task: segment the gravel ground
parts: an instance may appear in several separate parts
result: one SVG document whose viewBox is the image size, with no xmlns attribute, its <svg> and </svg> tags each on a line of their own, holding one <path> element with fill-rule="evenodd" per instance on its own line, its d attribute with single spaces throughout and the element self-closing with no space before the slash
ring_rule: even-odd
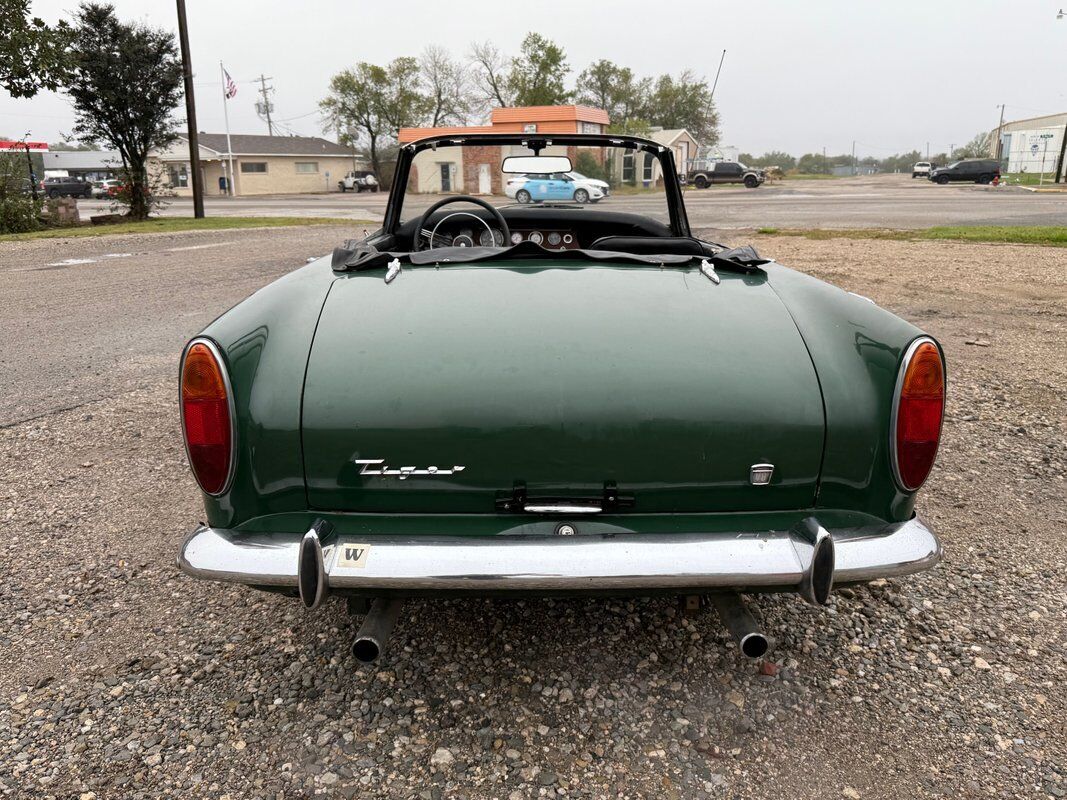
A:
<svg viewBox="0 0 1067 800">
<path fill-rule="evenodd" d="M 778 647 L 764 663 L 742 660 L 712 613 L 684 619 L 670 600 L 409 602 L 383 665 L 362 668 L 346 652 L 355 626 L 337 600 L 307 614 L 293 600 L 187 579 L 174 568 L 175 548 L 201 512 L 198 496 L 184 464 L 174 401 L 174 358 L 147 360 L 143 376 L 80 406 L 0 428 L 0 519 L 4 519 L 0 627 L 0 794 L 36 798 L 276 797 L 519 798 L 535 797 L 700 798 L 1057 798 L 1067 796 L 1067 622 L 1067 509 L 1064 475 L 1067 458 L 1067 250 L 958 244 L 759 238 L 761 251 L 875 300 L 939 336 L 947 351 L 950 387 L 944 446 L 919 508 L 944 538 L 946 561 L 930 573 L 835 593 L 829 609 L 817 610 L 792 597 L 761 597 L 756 606 Z M 97 289 L 89 272 L 77 304 L 92 308 Z M 278 232 L 272 256 L 300 247 Z M 17 257 L 30 261 L 45 251 L 23 246 Z"/>
</svg>

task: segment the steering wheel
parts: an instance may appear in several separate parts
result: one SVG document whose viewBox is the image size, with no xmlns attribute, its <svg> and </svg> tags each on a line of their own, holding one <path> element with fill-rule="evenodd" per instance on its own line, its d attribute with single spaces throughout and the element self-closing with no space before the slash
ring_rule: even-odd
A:
<svg viewBox="0 0 1067 800">
<path fill-rule="evenodd" d="M 414 238 L 414 250 L 421 250 L 422 238 L 427 235 L 429 242 L 429 249 L 433 249 L 437 228 L 449 215 L 437 223 L 432 231 L 427 231 L 426 226 L 431 215 L 444 206 L 458 202 L 468 202 L 483 208 L 493 216 L 502 234 L 505 247 L 510 240 L 510 231 L 506 221 L 500 212 L 486 201 L 476 197 L 465 195 L 459 195 L 445 198 L 433 204 L 425 210 L 419 219 Z M 474 217 L 493 233 L 486 222 L 476 215 L 465 212 L 456 212 Z"/>
</svg>

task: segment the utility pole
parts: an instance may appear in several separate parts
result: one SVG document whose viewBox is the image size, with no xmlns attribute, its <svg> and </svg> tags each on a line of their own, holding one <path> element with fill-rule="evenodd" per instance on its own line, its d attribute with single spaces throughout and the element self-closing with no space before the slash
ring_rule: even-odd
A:
<svg viewBox="0 0 1067 800">
<path fill-rule="evenodd" d="M 858 172 L 857 168 L 855 152 L 855 147 L 856 143 L 854 139 L 852 142 L 852 173 L 854 177 Z"/>
<path fill-rule="evenodd" d="M 185 97 L 187 116 L 187 127 L 193 195 L 194 218 L 205 218 L 202 179 L 199 157 L 199 150 L 193 80 L 186 13 L 185 0 L 177 0 L 177 7 L 180 47 L 182 59 Z"/>
<path fill-rule="evenodd" d="M 1067 155 L 1067 124 L 1065 124 L 1062 136 L 1059 156 L 1057 162 L 1056 168 L 1055 183 L 1060 183 L 1064 171 L 1065 155 Z M 1064 9 L 1061 8 L 1056 18 L 1057 20 L 1065 18 Z"/>
<path fill-rule="evenodd" d="M 926 143 L 926 160 L 929 161 L 930 153 L 930 145 L 928 141 Z"/>
<path fill-rule="evenodd" d="M 26 136 L 23 139 L 23 143 L 27 160 L 28 168 L 28 175 L 33 199 L 35 203 L 38 201 L 38 186 L 37 177 L 34 171 L 28 140 L 31 132 L 27 132 Z"/>
<path fill-rule="evenodd" d="M 266 81 L 272 79 L 264 76 L 262 72 L 259 81 L 261 83 L 262 107 L 268 126 L 268 134 L 273 137 L 273 128 L 270 114 L 272 109 L 268 94 L 274 88 L 267 86 Z"/>
<path fill-rule="evenodd" d="M 999 161 L 1002 157 L 1002 142 L 1001 135 L 1003 126 L 1005 109 L 1005 104 L 1000 104 L 1000 116 L 997 129 L 996 139 L 993 150 L 995 158 Z"/>
</svg>

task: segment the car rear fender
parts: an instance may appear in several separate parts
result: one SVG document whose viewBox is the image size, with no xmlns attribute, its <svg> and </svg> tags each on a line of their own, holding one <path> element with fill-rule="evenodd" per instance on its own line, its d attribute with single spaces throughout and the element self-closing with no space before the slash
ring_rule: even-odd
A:
<svg viewBox="0 0 1067 800">
<path fill-rule="evenodd" d="M 300 436 L 300 413 L 306 364 L 320 313 L 335 277 L 328 257 L 308 264 L 259 290 L 212 322 L 201 335 L 214 340 L 221 350 L 232 386 L 237 430 L 236 468 L 230 490 L 219 497 L 204 495 L 207 518 L 210 525 L 232 525 L 263 514 L 306 510 L 307 500 Z"/>
<path fill-rule="evenodd" d="M 773 262 L 765 266 L 771 284 L 791 314 L 810 353 L 820 383 L 826 415 L 826 434 L 816 507 L 848 508 L 892 521 L 906 520 L 914 511 L 914 493 L 900 492 L 893 478 L 889 450 L 889 432 L 894 390 L 902 355 L 921 330 L 864 298 Z"/>
</svg>

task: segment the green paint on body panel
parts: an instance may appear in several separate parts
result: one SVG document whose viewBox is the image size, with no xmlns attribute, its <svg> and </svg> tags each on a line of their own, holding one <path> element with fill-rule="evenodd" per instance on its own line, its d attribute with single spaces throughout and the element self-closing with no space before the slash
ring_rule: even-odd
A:
<svg viewBox="0 0 1067 800">
<path fill-rule="evenodd" d="M 717 285 L 695 270 L 557 262 L 409 268 L 388 285 L 379 270 L 346 275 L 334 284 L 315 333 L 304 391 L 302 441 L 310 506 L 316 509 L 397 513 L 493 513 L 495 499 L 521 481 L 531 497 L 597 497 L 608 481 L 635 498 L 634 513 L 763 511 L 808 508 L 815 500 L 825 429 L 822 400 L 814 367 L 792 318 L 763 275 L 724 274 Z M 367 474 L 357 460 L 380 460 L 392 468 L 455 470 L 449 475 L 388 476 Z M 755 463 L 776 465 L 770 486 L 751 486 L 748 469 Z"/>
</svg>

